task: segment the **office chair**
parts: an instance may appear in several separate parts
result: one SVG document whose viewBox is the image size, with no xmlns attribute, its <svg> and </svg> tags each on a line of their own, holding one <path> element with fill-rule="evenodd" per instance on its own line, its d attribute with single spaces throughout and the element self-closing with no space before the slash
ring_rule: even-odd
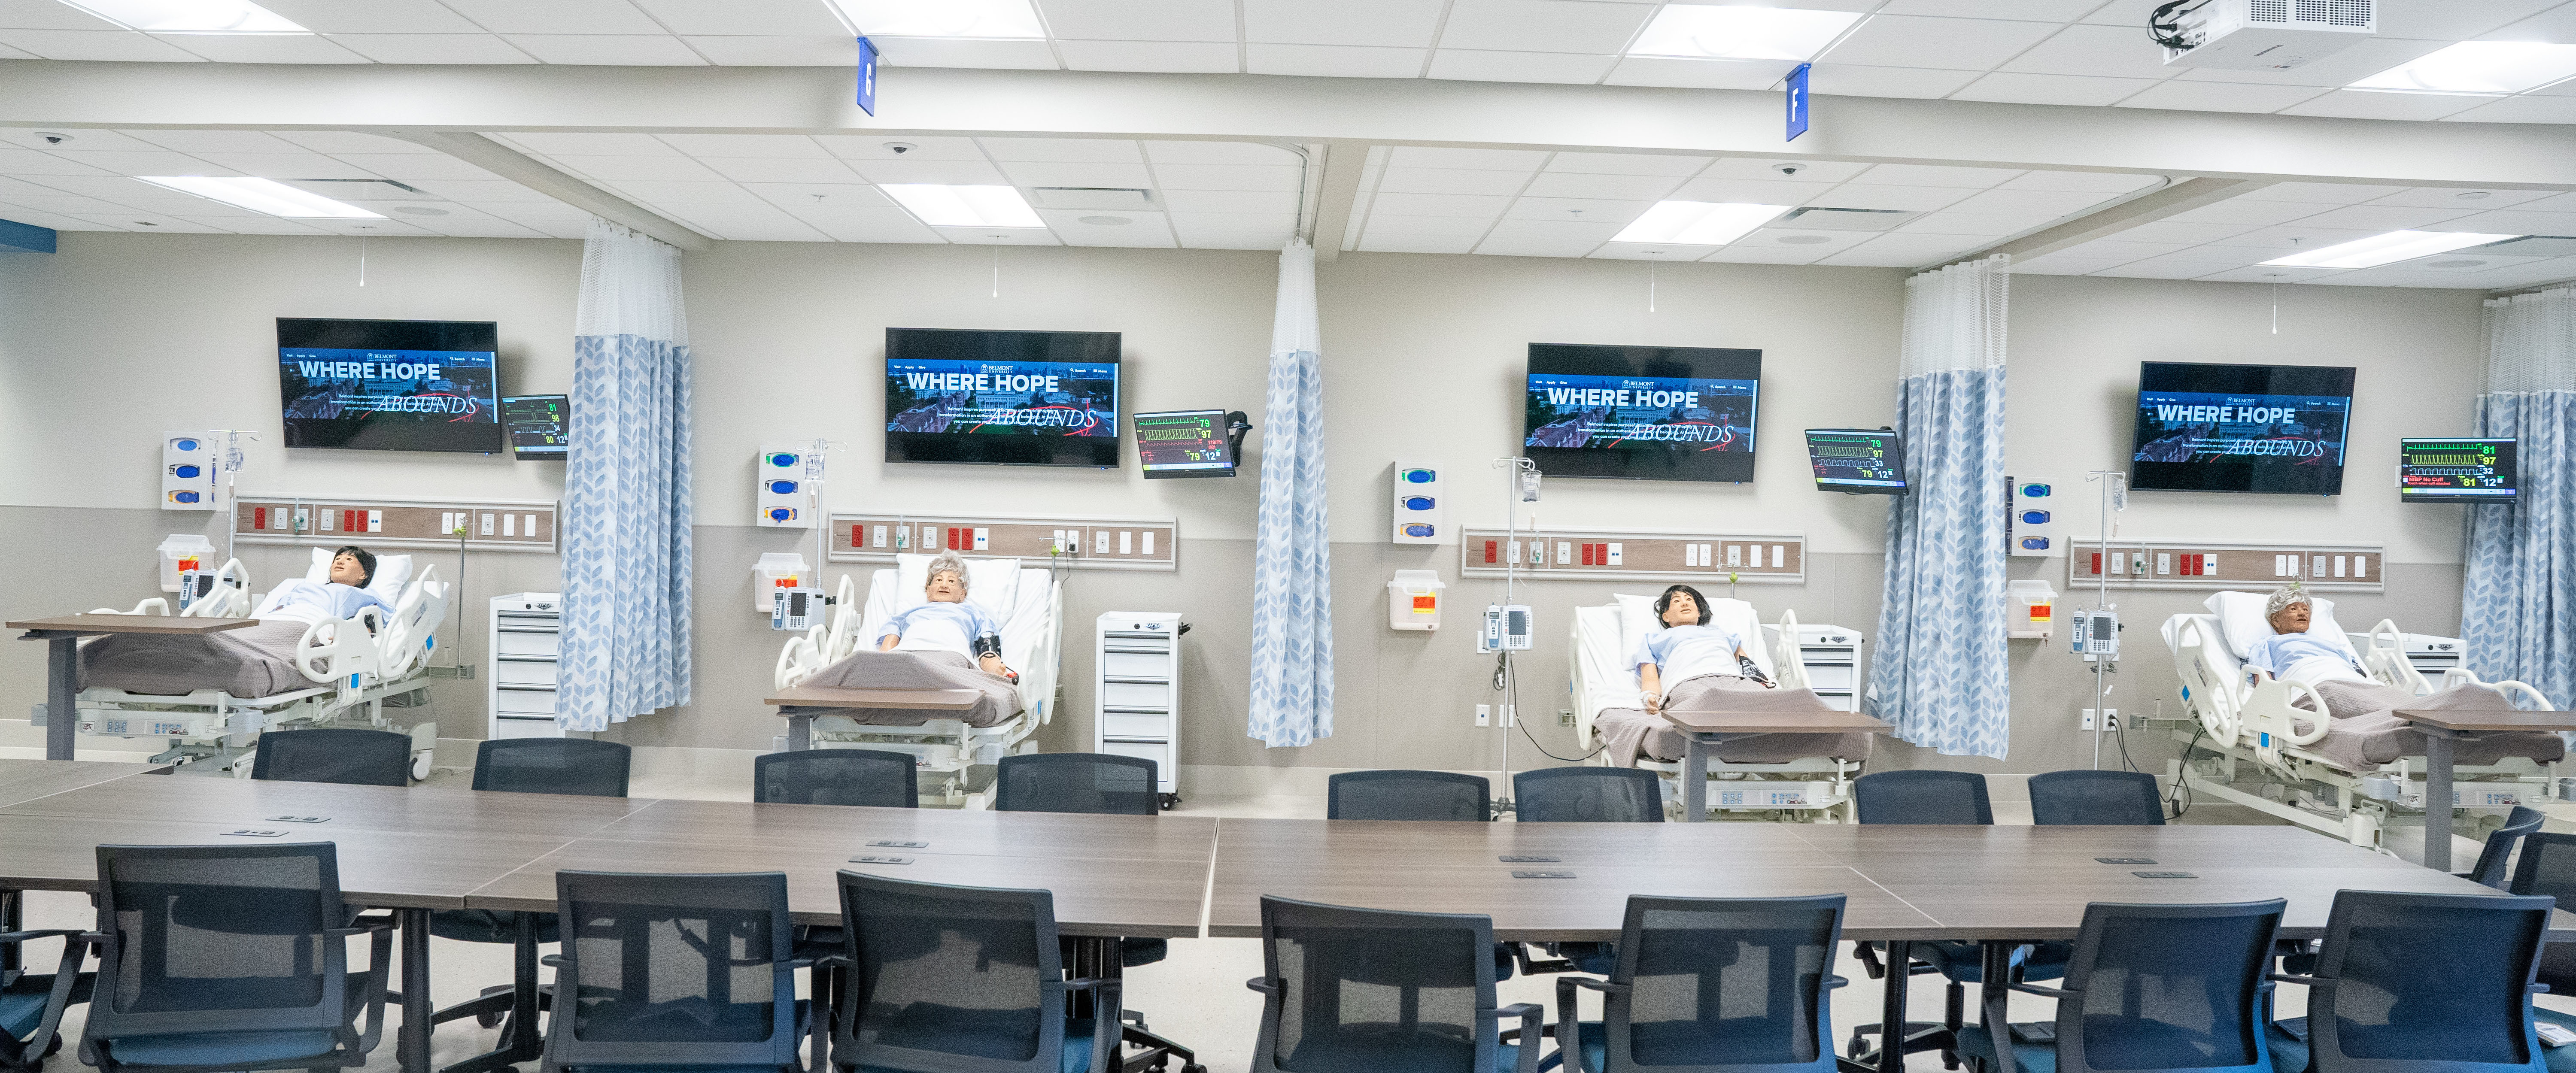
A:
<svg viewBox="0 0 2576 1073">
<path fill-rule="evenodd" d="M 1848 982 L 1830 972 L 1846 896 L 1725 899 L 1661 898 L 1631 895 L 1617 947 L 1634 955 L 1621 957 L 1605 981 L 1571 976 L 1557 981 L 1556 1055 L 1570 1073 L 1640 1073 L 1647 1068 L 1778 1073 L 1836 1073 L 1827 992 Z M 1576 989 L 1604 992 L 1602 1021 L 1577 1021 Z"/>
<path fill-rule="evenodd" d="M 252 779 L 408 787 L 413 739 L 409 735 L 376 729 L 326 727 L 261 733 L 258 737 L 251 775 Z"/>
<path fill-rule="evenodd" d="M 1067 978 L 1050 892 L 967 887 L 896 880 L 844 871 L 838 873 L 846 945 L 837 967 L 851 983 L 840 996 L 831 1058 L 838 1069 L 949 1073 L 1118 1073 L 1120 1034 L 1099 1031 L 1099 1025 L 1121 1022 L 1121 982 L 1114 978 Z M 1197 1064 L 1184 1064 L 1185 1073 L 1205 1073 Z"/>
<path fill-rule="evenodd" d="M 1491 821 L 1490 783 L 1481 776 L 1439 771 L 1401 770 L 1376 770 L 1337 773 L 1328 778 L 1328 820 L 1464 821 Z"/>
<path fill-rule="evenodd" d="M 764 754 L 754 759 L 754 802 L 914 808 L 918 803 L 915 757 L 905 753 L 862 749 L 812 749 Z"/>
<path fill-rule="evenodd" d="M 2377 1073 L 2388 1070 L 2429 1070 L 2451 1073 L 2539 1073 L 2547 1065 L 2535 1035 L 2534 1018 L 2568 1025 L 2568 1015 L 2531 1009 L 2536 969 L 2554 899 L 2539 896 L 2435 895 L 2344 890 L 2336 894 L 2314 975 L 2277 975 L 2279 982 L 2312 986 L 2307 1017 L 2276 1022 L 2268 1037 L 2275 1069 L 2336 1073 Z"/>
<path fill-rule="evenodd" d="M 1515 814 L 1520 822 L 1665 822 L 1659 776 L 1650 771 L 1631 768 L 1568 766 L 1517 772 L 1512 777 Z"/>
<path fill-rule="evenodd" d="M 570 925 L 562 953 L 544 959 L 557 970 L 556 987 L 579 1000 L 560 1003 L 547 1028 L 545 1069 L 612 1069 L 633 1073 L 655 1070 L 800 1073 L 799 1045 L 815 1022 L 807 1003 L 796 999 L 794 971 L 811 963 L 794 958 L 784 873 L 661 875 L 558 871 L 558 918 Z M 816 1035 L 814 1069 L 823 1069 L 827 1042 Z"/>
<path fill-rule="evenodd" d="M 2474 867 L 2462 877 L 2497 890 L 2505 890 L 2512 877 L 2510 867 L 2514 851 L 2526 837 L 2540 831 L 2547 817 L 2536 809 L 2517 805 L 2511 811 L 2502 826 L 2488 835 Z"/>
<path fill-rule="evenodd" d="M 514 983 L 484 989 L 480 997 L 436 1011 L 431 1020 L 434 1025 L 472 1016 L 480 1026 L 503 1028 L 501 1047 L 447 1068 L 447 1073 L 493 1073 L 513 1064 L 541 1059 L 545 1052 L 536 1014 L 553 1008 L 552 994 L 538 985 L 539 947 L 560 940 L 557 914 L 463 909 L 432 912 L 429 929 L 432 936 L 466 942 L 511 944 L 514 948 Z M 479 744 L 471 788 L 477 791 L 623 797 L 627 796 L 632 751 L 625 745 L 586 739 L 525 738 L 488 740 Z"/>
<path fill-rule="evenodd" d="M 62 1015 L 71 1006 L 89 1002 L 96 974 L 81 971 L 90 950 L 80 929 L 14 929 L 0 936 L 0 953 L 9 957 L 0 963 L 0 1071 L 36 1071 L 44 1059 L 59 1051 L 63 1041 L 58 1032 Z M 46 939 L 60 939 L 64 947 L 52 973 L 26 972 L 26 944 Z M 22 892 L 0 892 L 0 906 L 23 896 Z M 17 918 L 14 913 L 0 908 L 0 927 Z"/>
<path fill-rule="evenodd" d="M 2033 775 L 2027 780 L 2035 825 L 2093 825 L 2160 826 L 2165 824 L 2162 798 L 2152 774 L 2111 770 L 2066 770 Z"/>
<path fill-rule="evenodd" d="M 98 846 L 98 931 L 87 938 L 97 944 L 101 963 L 80 1046 L 81 1059 L 106 1073 L 135 1069 L 234 1070 L 355 1068 L 362 1065 L 381 1037 L 394 932 L 391 918 L 357 918 L 341 900 L 333 843 L 255 846 Z M 370 938 L 369 969 L 354 972 L 347 967 L 346 939 L 363 935 Z"/>
<path fill-rule="evenodd" d="M 1009 755 L 1001 759 L 996 779 L 994 804 L 995 810 L 1158 816 L 1158 764 L 1150 759 L 1095 753 Z M 1123 937 L 1111 944 L 1093 940 L 1069 940 L 1061 956 L 1077 972 L 1095 976 L 1103 972 L 1106 958 L 1116 957 L 1122 969 L 1158 963 L 1168 956 L 1168 939 Z M 1180 1059 L 1186 1065 L 1194 1065 L 1194 1051 L 1149 1030 L 1143 1010 L 1121 1010 L 1123 1040 L 1127 1045 Z"/>
<path fill-rule="evenodd" d="M 1928 770 L 1894 770 L 1864 775 L 1852 783 L 1858 823 L 1869 824 L 1960 825 L 1992 826 L 1994 820 L 1985 778 L 1977 773 Z"/>
<path fill-rule="evenodd" d="M 2534 832 L 2520 839 L 2521 850 L 2509 885 L 2505 889 L 2512 895 L 2552 896 L 2562 906 L 2576 907 L 2576 834 Z M 2536 979 L 2561 995 L 2576 994 L 2576 944 L 2553 943 L 2543 946 Z M 2576 1018 L 2558 1018 L 2543 1010 L 2543 1019 L 2559 1020 L 2568 1027 L 2576 1028 Z"/>
<path fill-rule="evenodd" d="M 2057 999 L 2054 1041 L 2014 1042 L 2016 1071 L 2213 1073 L 2217 1070 L 2297 1070 L 2268 1059 L 2264 1020 L 2270 1007 L 2267 971 L 2285 900 L 2227 904 L 2089 904 L 2061 989 L 2018 983 L 2011 989 Z M 1989 1024 L 2003 1021 L 1999 1001 L 1983 1023 L 1960 1028 L 1958 1049 L 1986 1073 L 2001 1073 Z"/>
<path fill-rule="evenodd" d="M 1483 915 L 1417 913 L 1340 907 L 1266 896 L 1261 899 L 1264 974 L 1247 985 L 1265 996 L 1252 1073 L 1327 1070 L 1403 1070 L 1409 1073 L 1536 1073 L 1545 1017 L 1536 1003 L 1499 1007 L 1487 953 L 1495 946 L 1490 918 Z M 1517 1043 L 1503 1043 L 1501 1020 L 1518 1019 Z"/>
</svg>

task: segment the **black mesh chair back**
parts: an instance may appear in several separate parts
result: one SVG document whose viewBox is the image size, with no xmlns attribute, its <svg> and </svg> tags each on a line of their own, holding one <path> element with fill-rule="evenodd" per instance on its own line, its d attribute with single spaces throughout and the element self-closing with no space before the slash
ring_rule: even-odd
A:
<svg viewBox="0 0 2576 1073">
<path fill-rule="evenodd" d="M 2111 770 L 2068 770 L 2032 775 L 2028 780 L 2033 819 L 2036 825 L 2101 825 L 2162 826 L 2165 821 L 2161 796 L 2152 774 Z"/>
<path fill-rule="evenodd" d="M 471 789 L 479 790 L 612 797 L 627 797 L 631 750 L 622 744 L 585 739 L 523 738 L 487 740 L 479 745 Z"/>
<path fill-rule="evenodd" d="M 382 730 L 355 728 L 311 728 L 291 731 L 268 731 L 258 736 L 251 777 L 255 779 L 407 787 L 413 739 L 409 735 Z"/>
<path fill-rule="evenodd" d="M 2529 990 L 2553 901 L 2546 897 L 2411 894 L 2344 890 L 2335 897 L 2309 1003 L 2311 1069 L 2318 1073 L 2465 1073 L 2534 1067 L 2540 1052 L 2529 1013 Z"/>
<path fill-rule="evenodd" d="M 1158 765 L 1150 759 L 1095 753 L 1060 753 L 1007 756 L 1001 759 L 996 777 L 994 807 L 998 811 L 1019 811 L 1154 815 L 1158 812 L 1157 795 Z"/>
<path fill-rule="evenodd" d="M 1858 822 L 1866 824 L 1992 825 L 1994 821 L 1985 778 L 1975 773 L 1929 770 L 1900 770 L 1868 774 L 1854 781 L 1853 790 Z"/>
<path fill-rule="evenodd" d="M 2244 1071 L 2268 1063 L 2264 1032 L 2269 961 L 2285 901 L 2274 899 L 2258 903 L 2204 904 L 2089 904 L 2068 970 L 2057 1014 L 2057 1068 L 2066 1073 L 2106 1071 Z"/>
<path fill-rule="evenodd" d="M 1254 984 L 1266 997 L 1252 1068 L 1257 1073 L 1341 1073 L 1353 1070 L 1403 1070 L 1409 1073 L 1488 1073 L 1495 1069 L 1499 1045 L 1491 920 L 1484 916 L 1416 913 L 1348 908 L 1264 896 L 1261 902 L 1265 976 Z M 1535 1054 L 1535 1028 L 1525 1034 Z"/>
<path fill-rule="evenodd" d="M 833 1046 L 835 1064 L 863 1069 L 935 1069 L 957 1073 L 1058 1073 L 1059 1068 L 1103 1068 L 1114 1063 L 1114 1050 L 1091 1051 L 1091 1061 L 1061 1066 L 1070 1036 L 1078 1049 L 1117 1041 L 1115 1026 L 1098 1039 L 1091 1026 L 1118 1023 L 1115 991 L 1102 994 L 1094 1019 L 1071 1023 L 1051 892 L 1043 890 L 1004 890 L 909 882 L 844 871 L 839 873 L 848 986 L 841 995 Z"/>
<path fill-rule="evenodd" d="M 1482 776 L 1440 771 L 1400 770 L 1377 770 L 1337 773 L 1329 777 L 1327 819 L 1426 821 L 1491 821 L 1490 784 Z"/>
<path fill-rule="evenodd" d="M 1665 818 L 1659 777 L 1651 771 L 1631 768 L 1577 766 L 1540 769 L 1513 774 L 1513 793 L 1516 816 L 1522 822 L 1663 822 Z"/>
<path fill-rule="evenodd" d="M 1629 897 L 1619 946 L 1620 956 L 1604 1000 L 1603 1052 L 1584 1067 L 1615 1073 L 1660 1069 L 1745 1073 L 1833 1072 L 1835 1065 L 1826 995 L 1845 899 L 1844 895 L 1788 898 L 1716 899 Z M 1570 1019 L 1572 988 L 1560 988 L 1560 1023 Z"/>
<path fill-rule="evenodd" d="M 2523 806 L 2514 806 L 2502 826 L 2489 835 L 2469 876 L 2473 881 L 2497 890 L 2505 890 L 2511 878 L 2510 866 L 2514 851 L 2525 837 L 2539 831 L 2545 820 L 2545 815 L 2537 810 Z"/>
<path fill-rule="evenodd" d="M 901 752 L 855 749 L 811 749 L 763 754 L 755 758 L 754 802 L 912 808 L 918 805 L 915 757 Z"/>
<path fill-rule="evenodd" d="M 796 1066 L 799 1042 L 786 878 L 783 873 L 664 875 L 558 871 L 558 915 L 563 924 L 563 955 L 556 978 L 556 1011 L 549 1025 L 546 1065 L 550 1068 L 601 1066 Z"/>
<path fill-rule="evenodd" d="M 2549 896 L 2562 905 L 2576 907 L 2576 835 L 2535 831 L 2520 838 L 2520 849 L 2507 890 L 2514 895 Z M 2576 944 L 2554 943 L 2544 945 L 2537 979 L 2559 994 L 2576 993 Z"/>
<path fill-rule="evenodd" d="M 103 1068 L 131 1065 L 203 1065 L 241 1056 L 218 1046 L 227 1037 L 304 1068 L 357 1064 L 330 1057 L 339 1044 L 357 1042 L 344 1034 L 351 1013 L 344 939 L 331 933 L 350 924 L 341 900 L 333 843 L 299 843 L 255 846 L 98 846 L 100 965 L 84 1032 L 84 1046 L 104 1058 Z"/>
</svg>

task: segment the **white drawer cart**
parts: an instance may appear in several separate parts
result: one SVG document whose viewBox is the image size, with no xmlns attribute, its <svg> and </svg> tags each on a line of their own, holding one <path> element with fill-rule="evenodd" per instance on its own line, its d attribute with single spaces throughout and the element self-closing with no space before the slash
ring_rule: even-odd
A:
<svg viewBox="0 0 2576 1073">
<path fill-rule="evenodd" d="M 1178 728 L 1180 719 L 1181 665 L 1181 635 L 1188 628 L 1178 612 L 1141 612 L 1111 611 L 1097 617 L 1095 752 L 1151 759 L 1157 764 L 1157 794 L 1164 809 L 1180 801 L 1177 791 Z"/>
<path fill-rule="evenodd" d="M 492 598 L 488 649 L 492 671 L 487 685 L 488 737 L 494 739 L 567 736 L 555 721 L 561 615 L 561 595 L 554 593 L 519 593 Z"/>
</svg>

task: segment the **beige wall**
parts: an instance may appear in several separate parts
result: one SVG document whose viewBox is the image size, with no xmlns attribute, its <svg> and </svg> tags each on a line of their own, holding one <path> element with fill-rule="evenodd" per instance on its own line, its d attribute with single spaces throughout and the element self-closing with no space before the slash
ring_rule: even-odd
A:
<svg viewBox="0 0 2576 1073">
<path fill-rule="evenodd" d="M 1458 580 L 1456 546 L 1387 546 L 1387 468 L 1397 454 L 1427 454 L 1456 472 L 1451 525 L 1500 523 L 1501 490 L 1489 461 L 1515 452 L 1519 366 L 1529 341 L 1738 346 L 1765 350 L 1763 458 L 1750 486 L 1551 480 L 1537 514 L 1544 525 L 1801 531 L 1813 552 L 1805 585 L 1742 587 L 1760 610 L 1875 631 L 1885 500 L 1817 493 L 1807 479 L 1797 429 L 1889 419 L 1903 276 L 1894 270 L 1685 265 L 1649 266 L 1617 261 L 1350 254 L 1321 269 L 1337 628 L 1337 734 L 1304 750 L 1267 750 L 1243 736 L 1256 472 L 1235 480 L 1145 482 L 1131 467 L 1112 472 L 883 465 L 875 427 L 885 326 L 1087 329 L 1125 332 L 1129 410 L 1235 407 L 1260 416 L 1276 257 L 1241 252 L 1002 248 L 991 248 L 728 243 L 686 260 L 697 382 L 698 704 L 626 723 L 614 736 L 638 744 L 764 749 L 778 726 L 758 701 L 779 641 L 745 605 L 748 563 L 761 551 L 810 549 L 805 533 L 751 527 L 751 455 L 765 443 L 840 439 L 828 488 L 834 509 L 1037 511 L 1178 517 L 1184 569 L 1174 574 L 1074 574 L 1068 590 L 1065 712 L 1042 739 L 1055 750 L 1088 743 L 1091 619 L 1105 610 L 1182 609 L 1190 619 L 1183 762 L 1226 767 L 1486 767 L 1546 764 L 1527 738 L 1470 725 L 1492 670 L 1461 629 L 1428 636 L 1386 629 L 1384 583 L 1395 568 L 1439 569 L 1456 610 L 1494 600 L 1500 583 Z M 154 511 L 153 444 L 163 429 L 234 425 L 263 430 L 244 489 L 323 495 L 559 496 L 561 466 L 490 458 L 278 450 L 270 318 L 283 315 L 498 319 L 507 391 L 566 389 L 577 244 L 548 241 L 402 239 L 371 242 L 365 289 L 350 239 L 65 234 L 60 254 L 0 256 L 0 451 L 0 532 L 19 562 L 0 576 L 0 609 L 14 615 L 130 601 L 148 593 L 149 545 L 207 517 Z M 2137 360 L 2284 361 L 2362 367 L 2347 495 L 2337 498 L 2140 494 L 2120 523 L 2124 536 L 2377 539 L 2390 546 L 2390 594 L 2348 600 L 2347 622 L 2393 613 L 2411 630 L 2452 630 L 2457 620 L 2460 507 L 2399 507 L 2381 484 L 2398 436 L 2464 432 L 2480 378 L 2475 293 L 2282 287 L 2281 335 L 2269 333 L 2271 287 L 2024 276 L 2013 282 L 2010 449 L 2017 469 L 2081 490 L 2081 470 L 2120 466 Z M 2029 772 L 2089 763 L 2091 743 L 2072 728 L 2091 678 L 2056 648 L 2015 642 L 2014 755 L 2003 763 L 1940 760 L 1894 745 L 1885 760 Z M 1536 744 L 1566 757 L 1564 628 L 1575 605 L 1604 601 L 1614 585 L 1526 585 L 1546 639 L 1520 666 L 1520 706 Z M 553 557 L 472 553 L 463 567 L 461 659 L 479 662 L 483 600 L 553 584 Z M 2123 599 L 2133 652 L 2113 705 L 2132 712 L 2171 692 L 2171 670 L 2152 629 L 2197 595 Z M 41 661 L 33 646 L 0 646 L 0 718 L 41 699 Z M 478 683 L 441 683 L 436 713 L 449 737 L 482 733 Z M 245 555 L 264 585 L 292 566 L 266 551 Z M 2013 576 L 2064 579 L 2063 561 L 2016 561 Z"/>
</svg>

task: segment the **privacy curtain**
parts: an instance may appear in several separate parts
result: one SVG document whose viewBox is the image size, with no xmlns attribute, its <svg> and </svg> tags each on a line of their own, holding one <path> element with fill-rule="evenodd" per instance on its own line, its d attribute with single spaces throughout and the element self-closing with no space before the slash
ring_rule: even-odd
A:
<svg viewBox="0 0 2576 1073">
<path fill-rule="evenodd" d="M 2477 435 L 2517 438 L 2520 490 L 2517 504 L 2471 506 L 2462 612 L 2467 666 L 2488 680 L 2517 679 L 2537 687 L 2561 708 L 2576 701 L 2576 566 L 2576 291 L 2558 289 L 2486 301 L 2485 320 L 2490 352 L 2487 393 L 2480 398 Z"/>
<path fill-rule="evenodd" d="M 595 731 L 657 709 L 689 703 L 691 692 L 691 366 L 683 307 L 679 249 L 617 225 L 594 219 L 586 241 L 577 311 L 571 425 L 564 507 L 563 621 L 557 722 L 567 730 Z"/>
<path fill-rule="evenodd" d="M 1333 668 L 1329 546 L 1319 349 L 1313 247 L 1299 240 L 1283 250 L 1268 379 L 1256 548 L 1248 735 L 1270 746 L 1303 746 L 1332 733 Z"/>
<path fill-rule="evenodd" d="M 1894 724 L 1896 737 L 1950 755 L 2005 756 L 2008 744 L 2008 671 L 2005 610 L 2004 439 L 2008 259 L 2001 256 L 1918 274 L 1908 280 L 1895 425 L 1906 443 L 1913 494 L 1891 499 L 1887 529 L 1884 601 L 1866 695 L 1866 711 Z"/>
</svg>

